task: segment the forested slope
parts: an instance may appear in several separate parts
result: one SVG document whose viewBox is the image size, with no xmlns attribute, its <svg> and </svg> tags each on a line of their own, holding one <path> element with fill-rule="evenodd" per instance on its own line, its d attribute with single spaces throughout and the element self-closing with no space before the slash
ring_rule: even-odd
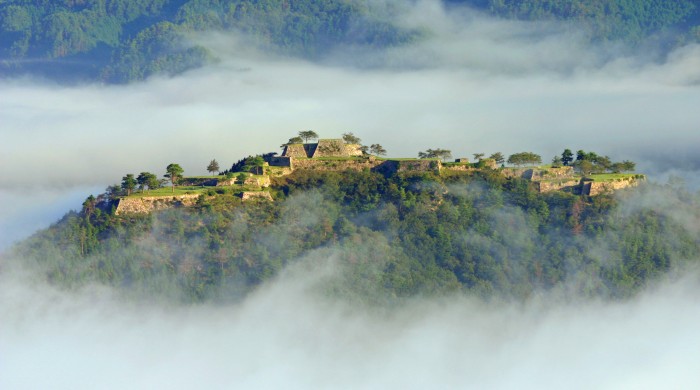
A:
<svg viewBox="0 0 700 390">
<path fill-rule="evenodd" d="M 98 80 L 121 83 L 140 80 L 153 74 L 175 74 L 211 61 L 211 54 L 202 47 L 191 44 L 183 37 L 194 31 L 233 30 L 245 33 L 257 44 L 279 52 L 314 59 L 322 58 L 329 49 L 341 45 L 365 45 L 381 47 L 399 44 L 420 38 L 421 33 L 398 28 L 390 7 L 376 7 L 368 0 L 332 0 L 324 1 L 302 0 L 104 0 L 0 0 L 0 75 L 13 75 L 27 73 L 44 75 L 57 79 Z M 697 3 L 689 0 L 664 1 L 660 0 L 617 0 L 611 1 L 549 0 L 448 0 L 452 6 L 466 5 L 500 17 L 533 20 L 574 20 L 588 27 L 592 39 L 637 42 L 653 34 L 665 35 L 667 44 L 673 45 L 698 39 L 700 20 Z"/>
<path fill-rule="evenodd" d="M 426 173 L 386 176 L 369 172 L 326 172 L 298 171 L 272 185 L 275 202 L 244 203 L 223 188 L 201 197 L 196 207 L 168 210 L 150 215 L 116 216 L 104 209 L 87 206 L 80 212 L 67 214 L 61 221 L 17 246 L 11 256 L 36 266 L 50 280 L 61 286 L 74 286 L 97 281 L 150 297 L 174 297 L 188 301 L 237 299 L 279 274 L 288 265 L 307 262 L 312 270 L 332 264 L 339 276 L 328 285 L 328 293 L 375 303 L 420 295 L 440 295 L 459 292 L 487 297 L 525 298 L 542 290 L 568 291 L 576 296 L 627 297 L 673 270 L 679 270 L 700 260 L 700 240 L 683 221 L 697 219 L 698 197 L 676 188 L 649 185 L 623 193 L 620 199 L 607 196 L 588 197 L 559 192 L 539 195 L 524 179 L 506 179 L 496 172 L 460 173 L 438 176 Z M 655 198 L 667 206 L 654 206 Z M 679 219 L 663 210 L 681 215 Z"/>
<path fill-rule="evenodd" d="M 309 0 L 296 1 L 266 0 L 245 1 L 239 0 L 85 0 L 41 1 L 8 0 L 0 2 L 2 21 L 0 25 L 0 53 L 3 74 L 19 73 L 26 70 L 56 76 L 90 77 L 112 82 L 126 82 L 141 79 L 155 73 L 174 74 L 205 63 L 209 56 L 204 48 L 190 45 L 182 38 L 187 32 L 210 30 L 236 30 L 251 35 L 260 45 L 273 47 L 279 51 L 302 56 L 313 57 L 331 45 L 343 43 L 352 44 L 386 45 L 407 39 L 410 35 L 372 16 L 368 6 L 362 1 L 329 0 L 320 2 Z"/>
</svg>

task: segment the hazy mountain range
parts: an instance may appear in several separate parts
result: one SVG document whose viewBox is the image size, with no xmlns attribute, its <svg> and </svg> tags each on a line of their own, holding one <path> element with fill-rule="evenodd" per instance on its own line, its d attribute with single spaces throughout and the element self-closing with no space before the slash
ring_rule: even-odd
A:
<svg viewBox="0 0 700 390">
<path fill-rule="evenodd" d="M 197 33 L 204 31 L 235 31 L 244 34 L 252 45 L 287 55 L 319 61 L 331 61 L 336 51 L 399 46 L 424 39 L 431 31 L 405 25 L 399 19 L 415 2 L 356 0 L 300 1 L 276 0 L 78 0 L 46 1 L 0 0 L 0 75 L 36 74 L 63 81 L 97 80 L 119 83 L 141 80 L 153 74 L 176 74 L 217 60 L 217 55 Z M 619 41 L 627 45 L 642 45 L 651 40 L 663 53 L 682 44 L 700 40 L 700 12 L 695 1 L 623 0 L 605 1 L 555 0 L 451 0 L 443 3 L 451 12 L 460 13 L 465 6 L 491 17 L 518 20 L 571 22 L 591 40 L 604 42 Z"/>
</svg>

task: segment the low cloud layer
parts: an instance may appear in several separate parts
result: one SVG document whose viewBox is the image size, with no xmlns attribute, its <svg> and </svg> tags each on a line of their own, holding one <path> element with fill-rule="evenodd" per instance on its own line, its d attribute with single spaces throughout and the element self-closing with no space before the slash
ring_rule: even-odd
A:
<svg viewBox="0 0 700 390">
<path fill-rule="evenodd" d="M 88 195 L 119 181 L 124 174 L 151 171 L 161 175 L 168 163 L 179 162 L 188 174 L 204 174 L 207 163 L 214 157 L 225 167 L 247 154 L 271 151 L 299 131 L 310 128 L 329 138 L 351 130 L 368 143 L 381 143 L 392 156 L 414 156 L 420 150 L 439 147 L 451 149 L 456 157 L 477 153 L 535 151 L 546 160 L 566 147 L 593 150 L 617 159 L 636 159 L 641 170 L 666 178 L 671 172 L 693 179 L 700 165 L 694 149 L 699 145 L 700 46 L 683 46 L 661 60 L 637 54 L 616 54 L 616 48 L 590 45 L 570 26 L 498 21 L 465 10 L 446 12 L 434 2 L 422 2 L 402 15 L 403 23 L 430 31 L 427 39 L 405 47 L 369 52 L 355 48 L 340 49 L 324 62 L 314 63 L 255 52 L 237 35 L 207 35 L 200 38 L 222 59 L 220 63 L 170 79 L 157 78 L 129 86 L 84 85 L 63 87 L 31 79 L 0 80 L 0 249 L 41 226 L 46 226 Z M 436 301 L 415 301 L 393 311 L 368 310 L 319 294 L 318 283 L 334 275 L 333 269 L 319 274 L 292 269 L 236 306 L 166 306 L 131 302 L 99 286 L 71 292 L 57 290 L 30 276 L 3 269 L 0 275 L 0 388 L 399 388 L 687 388 L 695 385 L 700 351 L 697 272 L 643 293 L 633 300 L 613 303 L 561 301 L 545 295 L 522 304 L 480 302 L 461 297 Z"/>
<path fill-rule="evenodd" d="M 351 48 L 339 49 L 324 62 L 314 63 L 255 52 L 245 40 L 233 35 L 206 35 L 194 38 L 206 43 L 222 60 L 217 64 L 170 79 L 155 78 L 143 83 L 125 86 L 86 85 L 65 87 L 47 84 L 38 80 L 20 79 L 1 80 L 0 115 L 3 119 L 0 170 L 3 189 L 21 186 L 104 185 L 116 182 L 126 173 L 148 170 L 161 174 L 167 164 L 178 161 L 188 174 L 204 174 L 207 162 L 214 157 L 225 167 L 247 154 L 279 150 L 278 146 L 300 130 L 312 128 L 324 137 L 337 137 L 350 130 L 369 143 L 382 143 L 392 156 L 413 156 L 425 148 L 449 147 L 454 155 L 531 150 L 542 154 L 546 161 L 565 147 L 595 150 L 621 160 L 655 158 L 664 170 L 678 166 L 698 167 L 692 148 L 700 142 L 698 102 L 700 98 L 700 46 L 694 45 L 679 48 L 663 60 L 650 61 L 644 54 L 617 54 L 615 46 L 601 47 L 589 44 L 572 26 L 501 21 L 460 9 L 446 11 L 432 0 L 404 10 L 400 22 L 427 32 L 425 39 L 403 47 L 368 52 Z"/>
<path fill-rule="evenodd" d="M 125 301 L 111 291 L 96 287 L 67 293 L 5 271 L 1 276 L 0 309 L 4 324 L 0 330 L 0 388 L 43 388 L 64 389 L 87 388 L 281 388 L 524 388 L 619 389 L 690 388 L 696 383 L 697 362 L 700 358 L 700 338 L 695 334 L 700 322 L 697 306 L 698 273 L 694 273 L 669 287 L 655 288 L 630 301 L 607 303 L 593 301 L 561 302 L 545 296 L 521 304 L 480 302 L 461 297 L 438 301 L 414 301 L 390 310 L 370 310 L 322 296 L 317 284 L 336 276 L 322 265 L 333 261 L 329 258 L 312 268 L 292 269 L 236 306 L 163 307 Z"/>
</svg>

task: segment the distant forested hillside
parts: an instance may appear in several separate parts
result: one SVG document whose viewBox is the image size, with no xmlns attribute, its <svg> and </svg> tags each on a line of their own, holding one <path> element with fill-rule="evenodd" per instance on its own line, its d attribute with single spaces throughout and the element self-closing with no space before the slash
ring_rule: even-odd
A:
<svg viewBox="0 0 700 390">
<path fill-rule="evenodd" d="M 415 32 L 407 31 L 393 24 L 384 12 L 392 7 L 383 7 L 381 12 L 366 0 L 54 0 L 0 0 L 0 75 L 32 73 L 59 79 L 89 79 L 120 83 L 143 79 L 152 74 L 175 74 L 203 64 L 212 59 L 205 48 L 188 44 L 182 35 L 192 31 L 215 30 L 233 30 L 245 32 L 259 45 L 289 54 L 313 59 L 321 57 L 331 47 L 342 44 L 376 46 L 381 47 L 404 43 L 420 36 Z M 588 26 L 594 39 L 621 39 L 633 42 L 655 33 L 672 33 L 675 44 L 698 38 L 700 21 L 696 0 L 627 0 L 445 0 L 452 5 L 466 5 L 501 17 L 532 20 L 551 19 L 577 20 Z"/>
<path fill-rule="evenodd" d="M 664 32 L 669 29 L 674 29 L 675 35 L 687 33 L 697 35 L 697 27 L 700 23 L 697 7 L 698 0 L 488 0 L 489 10 L 495 14 L 510 18 L 533 20 L 552 19 L 577 20 L 588 26 L 593 37 L 600 39 L 622 39 L 635 41 L 655 33 Z"/>
<path fill-rule="evenodd" d="M 328 0 L 324 1 L 302 0 L 293 1 L 279 0 L 64 0 L 58 1 L 38 0 L 0 0 L 0 65 L 2 74 L 22 73 L 27 71 L 54 76 L 73 76 L 77 78 L 95 78 L 110 82 L 126 82 L 142 79 L 154 73 L 175 74 L 207 62 L 209 55 L 203 47 L 188 45 L 182 35 L 188 32 L 210 30 L 235 30 L 250 34 L 258 44 L 296 55 L 313 58 L 331 45 L 342 44 L 386 45 L 407 40 L 410 35 L 374 17 L 364 1 Z"/>
</svg>

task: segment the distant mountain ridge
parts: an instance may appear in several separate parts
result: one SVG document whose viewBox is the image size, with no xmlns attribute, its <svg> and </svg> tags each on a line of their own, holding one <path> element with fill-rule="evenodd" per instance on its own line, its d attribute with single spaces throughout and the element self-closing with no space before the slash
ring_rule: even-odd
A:
<svg viewBox="0 0 700 390">
<path fill-rule="evenodd" d="M 291 55 L 314 59 L 321 58 L 330 49 L 338 45 L 361 45 L 375 47 L 399 45 L 420 38 L 420 32 L 407 30 L 391 22 L 392 18 L 366 0 L 291 1 L 279 0 L 0 0 L 0 75 L 35 74 L 58 80 L 100 80 L 111 83 L 125 83 L 143 79 L 154 74 L 175 74 L 203 65 L 213 58 L 204 47 L 188 45 L 182 36 L 188 32 L 214 30 L 235 30 L 248 34 L 261 45 Z M 626 0 L 603 1 L 559 0 L 445 0 L 447 6 L 466 5 L 503 18 L 533 20 L 575 20 L 588 27 L 592 39 L 638 41 L 653 34 L 669 34 L 672 45 L 700 39 L 700 14 L 696 1 Z"/>
</svg>

